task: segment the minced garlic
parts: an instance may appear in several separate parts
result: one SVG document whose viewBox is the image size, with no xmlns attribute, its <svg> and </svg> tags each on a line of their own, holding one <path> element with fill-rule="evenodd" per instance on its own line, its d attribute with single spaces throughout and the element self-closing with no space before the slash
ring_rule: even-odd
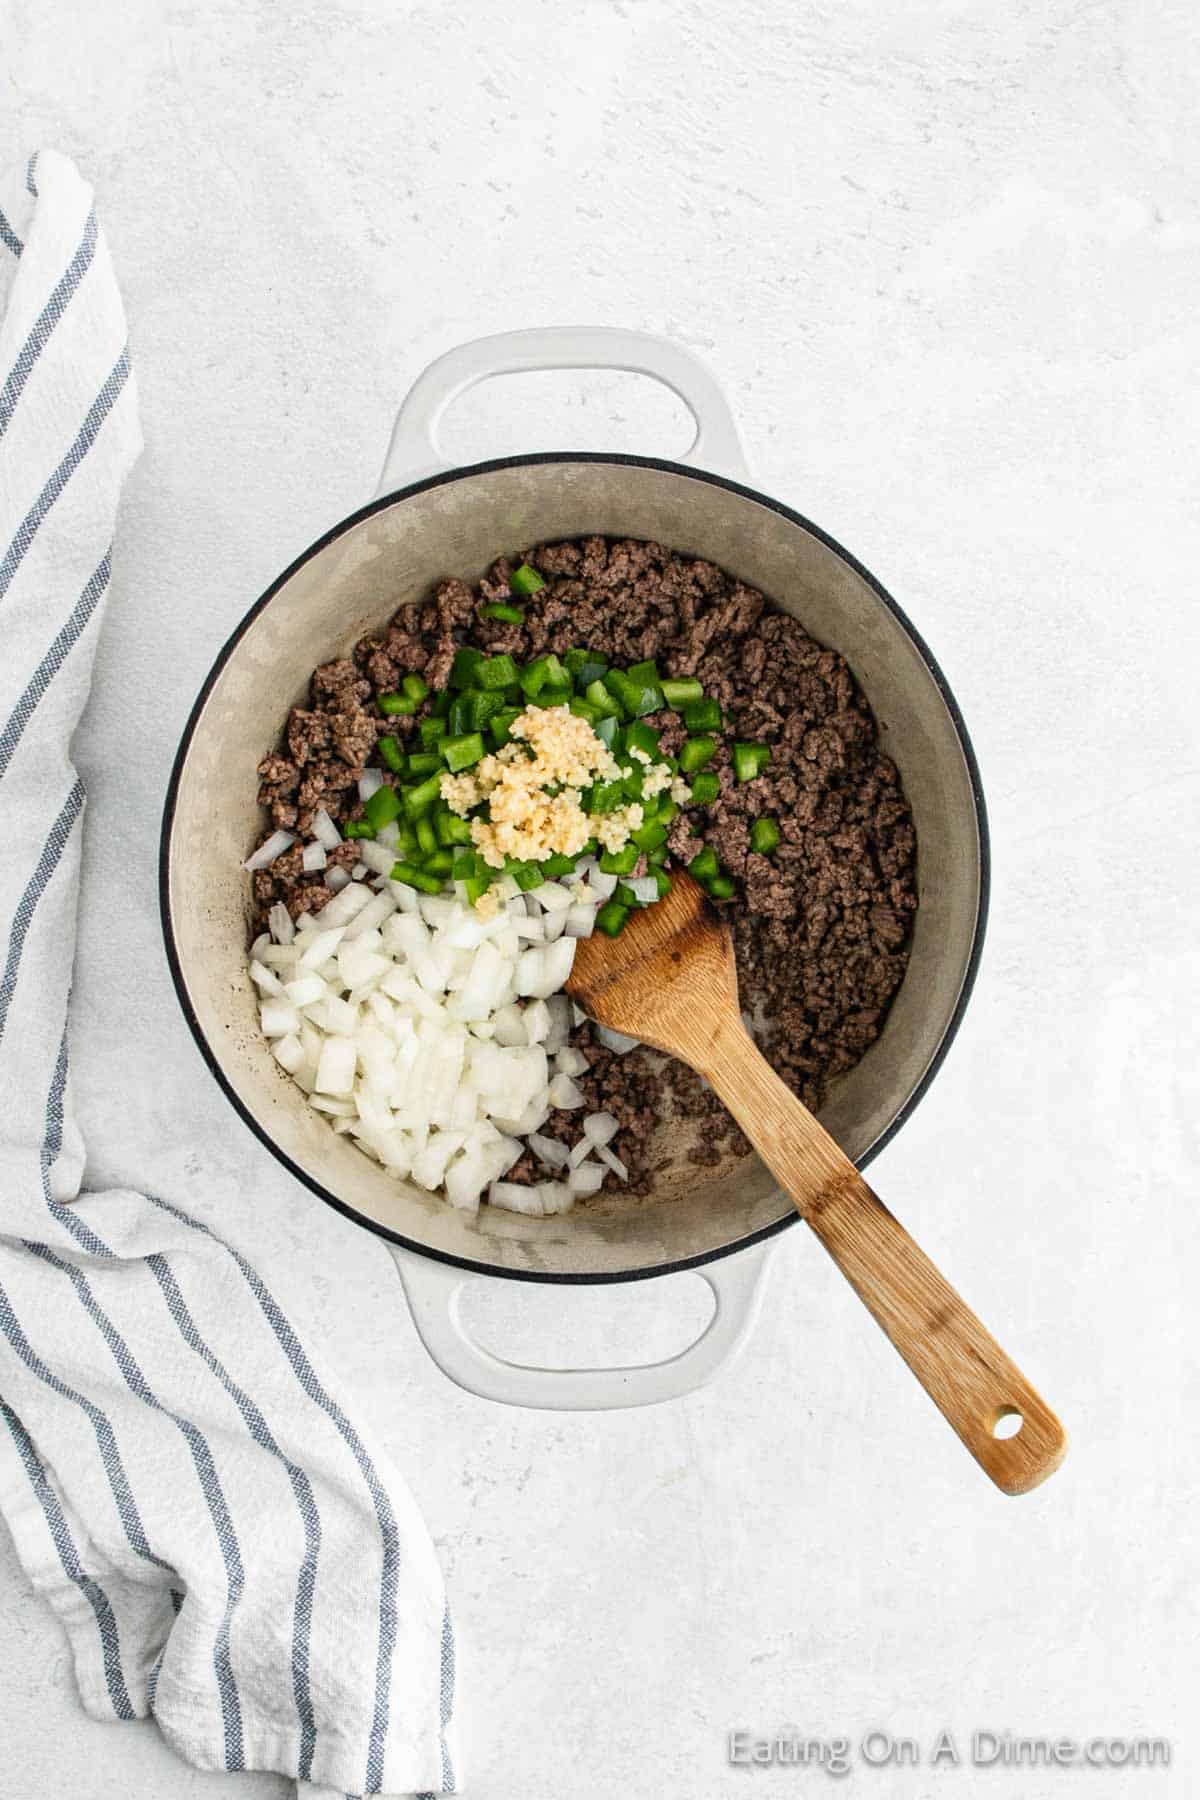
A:
<svg viewBox="0 0 1200 1800">
<path fill-rule="evenodd" d="M 615 852 L 620 850 L 628 840 L 632 832 L 640 827 L 644 818 L 644 812 L 640 803 L 634 802 L 628 806 L 603 815 L 599 815 L 589 820 L 594 835 L 604 850 Z"/>
<path fill-rule="evenodd" d="M 474 806 L 478 805 L 483 797 L 479 784 L 474 774 L 469 772 L 461 774 L 443 774 L 440 783 L 440 795 L 452 812 L 465 817 Z"/>
<path fill-rule="evenodd" d="M 535 765 L 541 769 L 543 782 L 578 788 L 587 785 L 596 778 L 615 779 L 621 771 L 610 750 L 596 734 L 586 720 L 571 713 L 566 705 L 547 708 L 528 708 L 510 726 L 510 737 L 529 744 L 533 748 Z"/>
<path fill-rule="evenodd" d="M 593 836 L 608 851 L 620 850 L 644 820 L 643 807 L 636 802 L 603 815 L 589 816 L 583 810 L 580 790 L 598 781 L 620 778 L 621 766 L 589 724 L 564 706 L 526 709 L 510 725 L 510 744 L 481 760 L 472 771 L 441 776 L 440 794 L 450 809 L 463 818 L 486 800 L 489 817 L 471 820 L 472 841 L 488 866 L 501 869 L 507 859 L 538 862 L 554 854 L 576 856 Z M 673 777 L 666 765 L 652 763 L 644 751 L 631 753 L 646 766 L 644 792 L 652 795 L 672 785 Z"/>
</svg>

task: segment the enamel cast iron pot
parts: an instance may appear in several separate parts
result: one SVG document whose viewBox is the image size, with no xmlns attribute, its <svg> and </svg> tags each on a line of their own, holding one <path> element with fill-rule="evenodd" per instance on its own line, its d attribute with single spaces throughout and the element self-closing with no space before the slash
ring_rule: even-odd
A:
<svg viewBox="0 0 1200 1800">
<path fill-rule="evenodd" d="M 850 554 L 804 518 L 750 486 L 732 414 L 710 372 L 681 346 L 641 333 L 596 328 L 531 330 L 489 338 L 453 349 L 421 374 L 400 410 L 376 498 L 309 547 L 252 607 L 217 657 L 187 723 L 170 782 L 161 845 L 161 903 L 167 951 L 180 1000 L 201 1052 L 233 1105 L 270 1151 L 316 1195 L 390 1244 L 424 1345 L 449 1378 L 479 1395 L 512 1404 L 565 1408 L 621 1407 L 677 1397 L 705 1383 L 743 1341 L 754 1315 L 770 1240 L 800 1216 L 755 1158 L 709 1171 L 688 1163 L 677 1134 L 663 1133 L 662 1153 L 678 1160 L 648 1199 L 603 1194 L 560 1217 L 534 1220 L 483 1206 L 475 1217 L 390 1176 L 330 1128 L 277 1066 L 260 1032 L 246 961 L 248 883 L 240 868 L 261 831 L 254 770 L 280 720 L 305 695 L 310 674 L 450 574 L 474 581 L 502 551 L 593 533 L 650 539 L 719 564 L 760 589 L 846 658 L 878 718 L 883 747 L 897 764 L 917 823 L 919 903 L 909 966 L 880 1037 L 856 1067 L 832 1086 L 821 1120 L 861 1167 L 898 1129 L 930 1082 L 958 1025 L 973 980 L 986 914 L 987 838 L 976 762 L 955 702 L 927 647 L 884 589 Z M 559 1370 L 515 1366 L 470 1339 L 458 1312 L 459 1290 L 474 1276 L 580 1284 L 625 1281 L 698 1268 L 714 1293 L 715 1312 L 702 1336 L 672 1360 L 636 1368 Z M 667 384 L 695 415 L 697 436 L 682 463 L 628 455 L 545 452 L 450 469 L 438 453 L 437 422 L 448 404 L 483 378 L 558 367 L 637 371 Z"/>
</svg>

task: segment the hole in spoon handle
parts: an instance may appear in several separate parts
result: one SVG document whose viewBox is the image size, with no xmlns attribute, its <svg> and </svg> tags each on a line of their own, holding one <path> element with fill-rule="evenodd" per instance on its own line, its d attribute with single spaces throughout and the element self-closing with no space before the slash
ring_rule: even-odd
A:
<svg viewBox="0 0 1200 1800">
<path fill-rule="evenodd" d="M 809 1224 L 961 1440 L 995 1484 L 1008 1494 L 1027 1493 L 1060 1465 L 1067 1448 L 1067 1433 L 1058 1418 L 927 1256 L 849 1164 L 844 1177 L 830 1182 L 810 1204 L 800 1207 Z"/>
</svg>

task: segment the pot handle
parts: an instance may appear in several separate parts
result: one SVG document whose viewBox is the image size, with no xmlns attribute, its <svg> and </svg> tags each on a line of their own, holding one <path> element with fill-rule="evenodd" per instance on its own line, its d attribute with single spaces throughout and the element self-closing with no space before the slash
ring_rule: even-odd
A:
<svg viewBox="0 0 1200 1800">
<path fill-rule="evenodd" d="M 508 1405 L 556 1410 L 593 1411 L 636 1407 L 676 1399 L 701 1388 L 738 1354 L 757 1316 L 770 1243 L 762 1243 L 695 1270 L 714 1294 L 714 1313 L 699 1338 L 677 1355 L 662 1362 L 618 1368 L 553 1369 L 515 1364 L 493 1354 L 471 1338 L 460 1315 L 461 1292 L 477 1276 L 390 1244 L 418 1334 L 434 1363 L 459 1387 L 482 1398 Z"/>
<path fill-rule="evenodd" d="M 559 369 L 609 369 L 645 374 L 671 389 L 686 404 L 696 423 L 696 436 L 682 460 L 748 483 L 749 475 L 731 408 L 720 385 L 706 365 L 682 345 L 652 333 L 618 328 L 588 326 L 537 328 L 507 332 L 464 343 L 438 357 L 417 378 L 399 409 L 376 493 L 380 495 L 442 472 L 452 465 L 438 446 L 438 425 L 449 404 L 483 380 L 502 374 Z"/>
</svg>

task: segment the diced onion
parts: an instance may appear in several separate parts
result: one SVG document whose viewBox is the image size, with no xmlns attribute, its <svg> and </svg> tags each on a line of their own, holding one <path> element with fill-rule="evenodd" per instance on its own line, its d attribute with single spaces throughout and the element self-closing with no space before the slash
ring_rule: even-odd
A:
<svg viewBox="0 0 1200 1800">
<path fill-rule="evenodd" d="M 541 999 L 532 1000 L 524 1010 L 523 1019 L 526 1037 L 528 1043 L 542 1043 L 548 1035 L 551 1028 L 551 1014 L 546 1001 Z"/>
<path fill-rule="evenodd" d="M 351 883 L 333 900 L 327 903 L 321 914 L 322 923 L 327 928 L 346 924 L 370 901 L 371 895 L 361 884 Z"/>
<path fill-rule="evenodd" d="M 510 1211 L 539 1217 L 545 1214 L 538 1188 L 504 1181 L 493 1181 L 487 1193 L 490 1205 Z"/>
<path fill-rule="evenodd" d="M 565 910 L 572 906 L 572 898 L 569 889 L 556 881 L 546 880 L 532 892 L 537 903 L 546 912 Z"/>
<path fill-rule="evenodd" d="M 638 1047 L 641 1041 L 614 1031 L 602 1025 L 596 1025 L 594 1028 L 598 1039 L 603 1045 L 617 1054 L 623 1055 Z"/>
<path fill-rule="evenodd" d="M 572 968 L 575 950 L 575 940 L 563 939 L 556 944 L 523 951 L 518 961 L 517 974 L 517 994 L 522 997 L 547 998 L 564 986 Z"/>
<path fill-rule="evenodd" d="M 293 1032 L 273 1042 L 272 1048 L 273 1054 L 283 1068 L 290 1074 L 295 1074 L 304 1062 L 304 1050 L 299 1036 Z"/>
<path fill-rule="evenodd" d="M 305 872 L 317 872 L 324 869 L 327 863 L 327 855 L 325 847 L 318 841 L 305 845 L 302 854 L 302 866 Z"/>
<path fill-rule="evenodd" d="M 603 1111 L 587 1115 L 583 1121 L 583 1132 L 585 1138 L 593 1147 L 609 1143 L 619 1130 L 619 1123 L 613 1114 Z"/>
<path fill-rule="evenodd" d="M 610 1151 L 606 1145 L 598 1144 L 595 1148 L 597 1156 L 624 1182 L 628 1182 L 628 1170 L 626 1165 Z"/>
<path fill-rule="evenodd" d="M 529 1146 L 544 1164 L 549 1167 L 562 1168 L 568 1166 L 569 1158 L 569 1151 L 567 1146 L 558 1140 L 550 1138 L 538 1133 L 532 1133 L 528 1140 Z"/>
<path fill-rule="evenodd" d="M 300 947 L 299 967 L 316 970 L 335 953 L 343 936 L 344 926 L 330 929 L 321 928 L 301 934 Z"/>
<path fill-rule="evenodd" d="M 326 886 L 336 895 L 351 883 L 351 873 L 343 867 L 335 865 L 329 868 L 325 878 Z"/>
<path fill-rule="evenodd" d="M 252 854 L 243 864 L 245 870 L 253 872 L 266 868 L 297 841 L 294 833 L 281 829 L 275 831 Z"/>
<path fill-rule="evenodd" d="M 281 902 L 270 909 L 270 933 L 256 939 L 250 965 L 262 1028 L 275 1059 L 327 1120 L 395 1178 L 413 1181 L 463 1212 L 474 1213 L 485 1197 L 495 1207 L 541 1219 L 568 1212 L 578 1196 L 596 1192 L 604 1177 L 591 1152 L 624 1171 L 599 1140 L 618 1128 L 611 1115 L 589 1114 L 581 1141 L 572 1149 L 544 1129 L 554 1108 L 580 1111 L 586 1102 L 573 1077 L 587 1072 L 587 1057 L 568 1043 L 574 1011 L 563 987 L 574 961 L 575 938 L 533 941 L 519 927 L 554 928 L 584 903 L 572 897 L 547 909 L 518 891 L 515 904 L 486 921 L 458 894 L 423 895 L 391 880 L 389 847 L 364 839 L 362 856 L 380 865 L 373 887 L 331 866 L 325 880 L 342 877 L 319 915 L 304 913 L 294 922 Z M 528 1185 L 505 1180 L 527 1145 L 555 1178 Z"/>
<path fill-rule="evenodd" d="M 596 908 L 583 902 L 571 905 L 566 915 L 564 934 L 572 939 L 585 939 L 592 937 L 595 925 Z"/>
<path fill-rule="evenodd" d="M 551 943 L 558 941 L 565 933 L 566 922 L 569 916 L 570 908 L 563 910 L 552 910 L 543 915 L 543 925 L 545 941 Z"/>
<path fill-rule="evenodd" d="M 321 976 L 314 973 L 308 973 L 299 976 L 294 980 L 288 982 L 284 990 L 289 1001 L 298 1008 L 304 1008 L 325 998 L 327 994 L 327 985 Z"/>
<path fill-rule="evenodd" d="M 268 923 L 271 935 L 278 945 L 290 945 L 295 935 L 295 926 L 287 906 L 282 902 L 276 902 L 271 907 L 268 914 Z"/>
<path fill-rule="evenodd" d="M 348 1095 L 353 1087 L 356 1063 L 356 1049 L 351 1041 L 342 1037 L 327 1036 L 322 1045 L 316 1076 L 315 1087 L 318 1092 L 334 1096 Z"/>
<path fill-rule="evenodd" d="M 320 808 L 314 814 L 312 820 L 312 829 L 314 837 L 329 852 L 336 850 L 342 841 L 341 835 L 337 826 L 326 809 Z"/>
<path fill-rule="evenodd" d="M 565 994 L 560 993 L 550 997 L 547 1003 L 551 1017 L 550 1030 L 545 1040 L 545 1047 L 548 1055 L 560 1051 L 567 1042 L 571 1028 L 571 1002 Z"/>
<path fill-rule="evenodd" d="M 585 1105 L 585 1096 L 570 1078 L 563 1074 L 556 1074 L 549 1084 L 548 1092 L 551 1104 L 558 1109 L 573 1110 Z"/>
<path fill-rule="evenodd" d="M 360 840 L 358 847 L 360 860 L 375 873 L 389 878 L 397 859 L 394 848 L 372 840 Z"/>
<path fill-rule="evenodd" d="M 658 897 L 658 884 L 652 875 L 629 879 L 628 886 L 640 905 L 648 905 L 654 903 Z"/>
<path fill-rule="evenodd" d="M 538 1184 L 538 1192 L 544 1214 L 548 1216 L 565 1213 L 573 1207 L 575 1196 L 568 1184 L 546 1181 Z"/>
<path fill-rule="evenodd" d="M 376 768 L 366 768 L 357 783 L 360 799 L 365 803 L 385 784 L 382 771 Z"/>
<path fill-rule="evenodd" d="M 298 1031 L 300 1023 L 299 1012 L 291 1002 L 281 997 L 267 997 L 260 1009 L 260 1020 L 263 1033 L 269 1038 L 282 1037 Z"/>
</svg>

